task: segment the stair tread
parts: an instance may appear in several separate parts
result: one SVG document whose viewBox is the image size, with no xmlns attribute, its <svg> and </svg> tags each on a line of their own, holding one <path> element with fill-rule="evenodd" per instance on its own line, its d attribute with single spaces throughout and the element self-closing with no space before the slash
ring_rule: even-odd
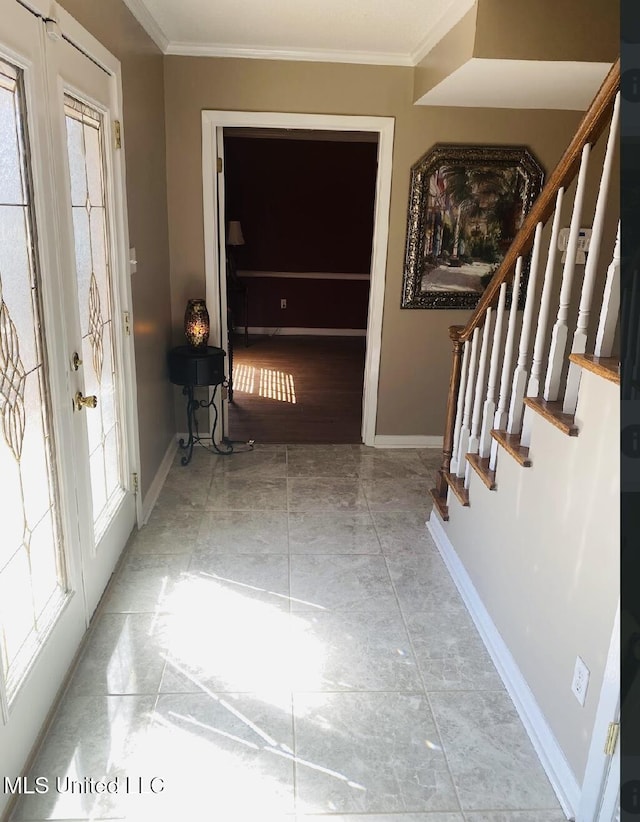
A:
<svg viewBox="0 0 640 822">
<path fill-rule="evenodd" d="M 491 435 L 522 467 L 530 467 L 531 463 L 529 456 L 529 449 L 520 444 L 520 436 L 515 434 L 510 434 L 503 430 L 492 429 Z"/>
<path fill-rule="evenodd" d="M 464 479 L 450 473 L 445 475 L 445 480 L 457 498 L 463 506 L 469 506 L 469 497 L 467 489 L 464 486 Z"/>
<path fill-rule="evenodd" d="M 496 472 L 491 470 L 489 467 L 490 458 L 483 458 L 476 454 L 469 453 L 465 457 L 472 467 L 480 477 L 482 481 L 489 490 L 494 490 L 496 486 L 495 484 Z"/>
<path fill-rule="evenodd" d="M 599 357 L 589 354 L 570 354 L 570 361 L 620 386 L 620 364 L 618 358 L 612 357 Z"/>
<path fill-rule="evenodd" d="M 562 401 L 547 401 L 540 397 L 527 397 L 524 401 L 526 405 L 549 421 L 557 428 L 569 436 L 578 436 L 578 428 L 573 417 L 575 416 L 562 412 Z"/>
</svg>

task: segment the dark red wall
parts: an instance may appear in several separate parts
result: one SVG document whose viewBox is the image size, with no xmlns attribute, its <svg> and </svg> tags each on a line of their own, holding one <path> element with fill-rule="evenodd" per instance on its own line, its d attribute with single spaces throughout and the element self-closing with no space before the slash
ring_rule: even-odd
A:
<svg viewBox="0 0 640 822">
<path fill-rule="evenodd" d="M 225 137 L 225 170 L 227 219 L 241 220 L 246 245 L 238 250 L 238 268 L 247 270 L 301 272 L 369 273 L 370 269 L 377 159 L 376 143 Z"/>
<path fill-rule="evenodd" d="M 367 324 L 369 281 L 357 280 L 344 280 L 277 278 L 253 278 L 242 278 L 248 287 L 248 302 L 249 326 L 268 327 L 365 329 Z M 233 299 L 232 306 L 237 325 L 244 325 L 242 301 Z M 287 299 L 287 309 L 280 309 L 280 299 Z"/>
</svg>

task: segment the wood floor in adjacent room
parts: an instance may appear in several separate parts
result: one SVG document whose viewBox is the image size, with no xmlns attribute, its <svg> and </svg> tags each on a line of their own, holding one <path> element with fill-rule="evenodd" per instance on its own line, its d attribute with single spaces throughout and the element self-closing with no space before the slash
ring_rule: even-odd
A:
<svg viewBox="0 0 640 822">
<path fill-rule="evenodd" d="M 366 342 L 364 337 L 329 337 L 293 336 L 250 337 L 249 346 L 245 347 L 243 338 L 238 336 L 234 341 L 233 381 L 234 387 L 233 402 L 229 404 L 229 439 L 236 441 L 253 440 L 264 443 L 361 443 L 363 381 Z"/>
</svg>

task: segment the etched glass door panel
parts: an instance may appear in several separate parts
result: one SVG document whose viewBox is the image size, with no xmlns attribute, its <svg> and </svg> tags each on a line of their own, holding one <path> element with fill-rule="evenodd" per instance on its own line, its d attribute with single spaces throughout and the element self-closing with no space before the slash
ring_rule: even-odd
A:
<svg viewBox="0 0 640 822">
<path fill-rule="evenodd" d="M 71 376 L 72 395 L 81 401 L 72 415 L 79 508 L 89 514 L 80 521 L 84 594 L 89 616 L 93 613 L 135 523 L 135 487 L 132 476 L 131 393 L 124 390 L 133 372 L 125 370 L 132 338 L 125 338 L 122 310 L 127 303 L 128 275 L 123 241 L 117 241 L 125 227 L 117 204 L 123 203 L 120 177 L 122 153 L 113 142 L 119 102 L 117 78 L 67 41 L 48 39 L 45 44 L 51 73 L 49 88 L 52 108 L 54 148 L 65 160 L 56 167 L 57 186 L 60 191 L 61 252 L 63 264 L 68 357 L 78 354 L 80 361 Z"/>
<path fill-rule="evenodd" d="M 117 379 L 113 329 L 113 308 L 108 226 L 107 198 L 105 185 L 104 120 L 102 113 L 69 95 L 65 95 L 64 103 L 74 240 L 76 280 L 86 395 L 97 397 L 96 408 L 87 407 L 86 421 L 94 531 L 94 537 L 97 544 L 126 492 L 124 485 L 121 454 L 121 428 L 119 420 L 116 389 Z"/>
<path fill-rule="evenodd" d="M 5 679 L 6 697 L 9 703 L 52 626 L 66 597 L 67 584 L 61 538 L 59 497 L 56 480 L 54 445 L 51 430 L 51 407 L 41 311 L 40 287 L 36 254 L 28 148 L 21 74 L 15 67 L 0 59 L 0 476 L 2 480 L 0 559 L 0 660 Z"/>
</svg>

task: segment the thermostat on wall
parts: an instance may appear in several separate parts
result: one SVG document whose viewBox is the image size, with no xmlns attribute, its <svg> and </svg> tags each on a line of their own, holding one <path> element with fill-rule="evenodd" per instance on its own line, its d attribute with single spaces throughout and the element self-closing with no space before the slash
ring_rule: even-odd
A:
<svg viewBox="0 0 640 822">
<path fill-rule="evenodd" d="M 586 254 L 589 250 L 590 241 L 592 232 L 592 228 L 580 228 L 579 232 L 576 256 L 576 264 L 585 264 L 586 260 Z M 568 227 L 560 230 L 558 237 L 558 249 L 564 252 L 561 259 L 564 264 L 566 259 L 566 250 L 568 245 L 570 230 Z"/>
</svg>

